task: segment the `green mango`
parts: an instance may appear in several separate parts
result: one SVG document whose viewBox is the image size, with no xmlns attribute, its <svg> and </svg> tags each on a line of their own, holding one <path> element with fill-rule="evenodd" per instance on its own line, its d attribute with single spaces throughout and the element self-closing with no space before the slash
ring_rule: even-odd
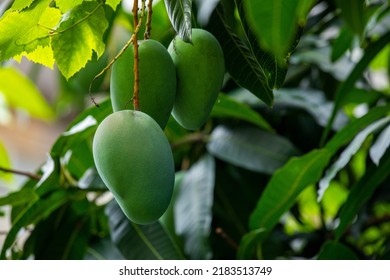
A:
<svg viewBox="0 0 390 280">
<path fill-rule="evenodd" d="M 112 113 L 104 119 L 98 127 L 93 140 L 93 156 L 97 170 L 103 181 L 114 196 L 126 216 L 136 224 L 149 224 L 160 218 L 168 207 L 172 196 L 175 174 L 174 161 L 170 145 L 161 128 L 150 116 L 140 111 L 128 110 L 123 110 Z"/>
<path fill-rule="evenodd" d="M 207 31 L 200 29 L 192 29 L 192 43 L 186 43 L 177 36 L 174 39 L 169 45 L 168 50 L 176 67 L 177 79 L 177 88 L 175 101 L 172 114 L 176 121 L 186 129 L 193 130 L 199 129 L 205 123 L 208 118 L 222 86 L 225 70 L 224 56 L 221 46 L 215 37 Z"/>
<path fill-rule="evenodd" d="M 176 90 L 176 78 L 175 67 L 171 58 L 165 47 L 157 41 L 150 39 L 139 42 L 139 110 L 149 115 L 164 129 L 170 116 L 173 106 Z M 118 59 L 113 65 L 110 80 L 110 94 L 114 112 L 127 109 L 134 109 L 132 100 L 134 89 L 134 46 L 130 45 L 127 49 Z"/>
</svg>

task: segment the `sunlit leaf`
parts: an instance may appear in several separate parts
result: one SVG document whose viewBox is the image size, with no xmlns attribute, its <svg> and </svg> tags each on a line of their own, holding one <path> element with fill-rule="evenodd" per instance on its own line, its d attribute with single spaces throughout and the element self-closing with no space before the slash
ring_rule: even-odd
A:
<svg viewBox="0 0 390 280">
<path fill-rule="evenodd" d="M 0 92 L 4 97 L 9 106 L 17 109 L 21 109 L 25 111 L 33 117 L 48 120 L 54 118 L 54 112 L 45 100 L 34 83 L 24 76 L 19 72 L 13 68 L 0 68 Z"/>
<path fill-rule="evenodd" d="M 183 259 L 180 251 L 173 242 L 165 230 L 158 221 L 149 225 L 138 225 L 131 222 L 128 219 L 115 201 L 114 200 L 106 206 L 106 214 L 109 220 L 110 225 L 111 237 L 114 243 L 122 254 L 126 259 L 141 260 L 152 260 Z"/>
<path fill-rule="evenodd" d="M 53 52 L 50 46 L 38 46 L 36 49 L 31 52 L 28 53 L 24 52 L 13 58 L 19 62 L 20 62 L 23 56 L 24 56 L 29 60 L 35 63 L 38 63 L 43 65 L 51 69 L 53 69 L 55 60 L 54 61 Z"/>
<path fill-rule="evenodd" d="M 330 181 L 334 178 L 339 171 L 347 165 L 353 155 L 359 150 L 366 139 L 369 135 L 390 122 L 390 117 L 386 117 L 375 122 L 371 124 L 359 133 L 348 146 L 341 154 L 338 159 L 326 172 L 324 177 L 319 182 L 318 199 L 320 202 L 329 185 Z"/>
<path fill-rule="evenodd" d="M 111 6 L 111 8 L 115 11 L 117 7 L 121 2 L 123 0 L 106 0 L 105 3 L 110 6 Z"/>
<path fill-rule="evenodd" d="M 91 2 L 87 1 L 76 7 L 63 17 L 61 23 L 52 37 L 52 47 L 57 65 L 64 77 L 68 79 L 85 66 L 88 61 L 92 59 L 93 50 L 96 52 L 98 57 L 102 55 L 105 49 L 105 45 L 103 41 L 103 36 L 108 26 L 108 21 L 106 20 L 104 7 L 96 2 Z"/>
<path fill-rule="evenodd" d="M 228 96 L 223 94 L 220 94 L 212 110 L 211 115 L 214 117 L 227 117 L 239 119 L 247 121 L 267 131 L 271 132 L 274 130 L 269 123 L 259 114 L 243 103 L 239 102 Z"/>
<path fill-rule="evenodd" d="M 297 150 L 288 140 L 278 135 L 269 133 L 254 127 L 244 126 L 236 127 L 222 126 L 222 125 L 215 128 L 212 133 L 207 146 L 208 151 L 213 155 L 232 164 L 254 171 L 268 174 L 272 174 L 279 168 L 285 164 L 291 156 L 297 155 Z"/>
<path fill-rule="evenodd" d="M 175 227 L 177 235 L 183 239 L 184 243 L 184 252 L 192 259 L 209 259 L 211 255 L 208 239 L 210 234 L 212 215 L 213 196 L 215 176 L 215 160 L 210 156 L 205 156 L 191 167 L 186 174 L 182 182 L 176 198 L 174 207 L 175 221 Z"/>
<path fill-rule="evenodd" d="M 64 13 L 73 8 L 81 4 L 85 0 L 56 0 L 55 2 L 57 7 L 61 10 L 62 13 Z"/>
<path fill-rule="evenodd" d="M 16 10 L 5 14 L 0 20 L 0 28 L 1 32 L 0 43 L 0 61 L 8 59 L 24 52 L 28 53 L 35 50 L 39 46 L 46 46 L 50 44 L 50 40 L 48 35 L 49 30 L 55 27 L 59 20 L 61 15 L 57 9 L 49 8 L 48 6 L 51 1 L 49 0 L 43 0 L 34 2 L 28 9 L 21 10 L 20 12 Z"/>
<path fill-rule="evenodd" d="M 182 40 L 189 43 L 192 41 L 192 26 L 191 22 L 192 12 L 192 0 L 164 0 L 167 11 L 169 17 L 173 27 Z"/>
<path fill-rule="evenodd" d="M 357 214 L 359 210 L 372 196 L 374 192 L 377 188 L 385 179 L 389 177 L 390 163 L 390 157 L 388 152 L 388 156 L 384 158 L 383 162 L 377 167 L 372 165 L 366 172 L 360 180 L 353 186 L 351 191 L 346 201 L 341 210 L 340 216 L 339 218 L 340 222 L 336 230 L 335 229 L 336 238 L 340 239 L 342 235 L 345 231 L 347 227 L 353 220 Z"/>
<path fill-rule="evenodd" d="M 2 142 L 0 142 L 0 167 L 6 168 L 10 168 L 11 166 L 10 158 L 9 157 L 6 149 Z M 0 179 L 3 179 L 8 181 L 12 179 L 13 178 L 12 173 L 4 172 L 0 170 Z"/>
</svg>

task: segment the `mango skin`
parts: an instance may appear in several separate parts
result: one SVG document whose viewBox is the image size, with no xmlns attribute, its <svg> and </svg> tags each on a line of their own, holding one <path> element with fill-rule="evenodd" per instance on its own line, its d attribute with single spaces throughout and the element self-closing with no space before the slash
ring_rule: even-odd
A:
<svg viewBox="0 0 390 280">
<path fill-rule="evenodd" d="M 173 157 L 169 143 L 159 125 L 148 115 L 139 111 L 123 110 L 114 113 L 105 118 L 98 127 L 93 140 L 93 156 L 97 170 L 103 181 L 114 196 L 126 216 L 136 224 L 149 224 L 159 219 L 168 207 L 172 196 L 175 174 Z"/>
<path fill-rule="evenodd" d="M 207 31 L 200 29 L 192 29 L 192 44 L 182 41 L 178 36 L 170 43 L 168 50 L 176 67 L 177 79 L 177 88 L 175 101 L 172 114 L 176 121 L 185 128 L 191 130 L 199 129 L 207 120 L 217 98 L 223 82 L 225 70 L 224 56 L 221 46 L 215 37 Z"/>
<path fill-rule="evenodd" d="M 167 50 L 162 44 L 155 40 L 151 39 L 139 42 L 139 109 L 149 115 L 164 129 L 170 116 L 172 110 L 176 92 L 176 76 L 175 67 L 171 58 Z M 134 89 L 134 74 L 133 70 L 134 64 L 134 46 L 130 45 L 126 50 L 113 65 L 112 68 L 110 83 L 110 94 L 114 112 L 127 109 L 134 109 L 132 100 Z"/>
</svg>

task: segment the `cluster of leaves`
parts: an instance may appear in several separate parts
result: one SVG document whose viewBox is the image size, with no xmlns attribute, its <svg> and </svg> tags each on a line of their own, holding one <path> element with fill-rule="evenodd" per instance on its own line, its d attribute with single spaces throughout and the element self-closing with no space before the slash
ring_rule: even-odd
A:
<svg viewBox="0 0 390 280">
<path fill-rule="evenodd" d="M 191 42 L 191 27 L 198 26 L 207 29 L 217 37 L 224 51 L 228 75 L 209 122 L 200 130 L 193 132 L 185 131 L 171 118 L 165 131 L 173 149 L 177 171 L 173 198 L 170 207 L 161 219 L 152 225 L 140 226 L 129 222 L 112 198 L 96 172 L 92 158 L 91 143 L 96 127 L 111 111 L 110 100 L 102 101 L 99 106 L 84 110 L 69 126 L 52 147 L 49 158 L 39 171 L 40 179 L 29 179 L 20 190 L 0 199 L 0 205 L 12 206 L 12 226 L 2 247 L 1 258 L 71 259 L 217 259 L 228 258 L 249 259 L 298 258 L 339 259 L 388 259 L 390 255 L 390 200 L 388 191 L 390 163 L 390 127 L 389 82 L 383 87 L 378 87 L 373 78 L 389 72 L 389 28 L 390 9 L 388 1 L 318 1 L 196 0 L 166 0 L 154 4 L 152 36 L 166 45 L 176 32 L 186 40 Z M 101 57 L 108 39 L 107 33 L 119 25 L 132 28 L 132 16 L 119 8 L 114 15 L 107 10 L 116 8 L 120 1 L 54 1 L 37 1 L 16 1 L 0 20 L 1 31 L 9 35 L 0 37 L 0 60 L 22 55 L 45 65 L 54 60 L 65 78 L 69 78 L 84 66 L 94 51 Z M 24 18 L 27 23 L 15 32 L 15 22 Z M 17 242 L 22 231 L 28 236 L 25 242 Z M 34 16 L 45 12 L 52 17 Z M 70 82 L 66 85 L 77 92 Z M 99 90 L 105 91 L 104 82 Z"/>
</svg>

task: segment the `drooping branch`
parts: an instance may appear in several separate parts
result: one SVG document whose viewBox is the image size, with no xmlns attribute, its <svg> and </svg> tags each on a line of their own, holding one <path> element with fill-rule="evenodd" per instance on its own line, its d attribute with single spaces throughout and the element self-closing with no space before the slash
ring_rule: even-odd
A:
<svg viewBox="0 0 390 280">
<path fill-rule="evenodd" d="M 134 74 L 134 87 L 133 98 L 134 110 L 139 110 L 139 65 L 138 38 L 137 39 L 138 33 L 136 29 L 133 35 L 134 55 L 134 70 L 133 68 Z M 134 0 L 133 3 L 133 10 L 134 24 L 135 28 L 139 24 L 138 17 L 138 0 Z"/>
</svg>

